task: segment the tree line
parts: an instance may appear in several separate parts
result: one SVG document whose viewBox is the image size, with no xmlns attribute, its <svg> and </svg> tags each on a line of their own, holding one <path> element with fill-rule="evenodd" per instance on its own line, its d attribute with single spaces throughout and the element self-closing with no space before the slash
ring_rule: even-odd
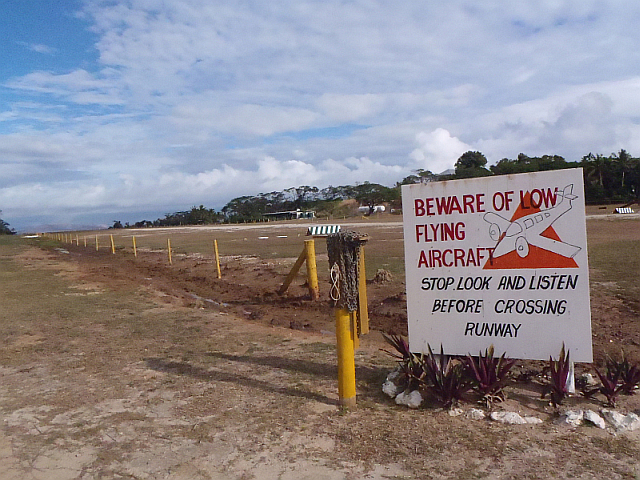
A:
<svg viewBox="0 0 640 480">
<path fill-rule="evenodd" d="M 322 189 L 312 186 L 301 186 L 255 195 L 237 197 L 231 200 L 219 211 L 201 205 L 190 210 L 166 214 L 164 218 L 151 221 L 144 220 L 131 225 L 115 221 L 113 228 L 189 225 L 261 221 L 266 213 L 296 210 L 315 210 L 318 216 L 340 216 L 348 213 L 346 207 L 341 206 L 344 200 L 355 199 L 360 205 L 369 207 L 369 213 L 373 212 L 373 206 L 385 203 L 390 204 L 392 208 L 400 208 L 400 187 L 405 184 L 521 173 L 583 167 L 586 203 L 632 203 L 640 200 L 640 158 L 632 157 L 625 149 L 608 156 L 590 153 L 578 161 L 567 162 L 561 155 L 546 155 L 533 158 L 521 152 L 515 159 L 504 158 L 487 168 L 487 158 L 480 151 L 467 151 L 458 158 L 453 171 L 442 174 L 436 174 L 428 170 L 419 169 L 391 187 L 369 182 L 342 186 L 329 186 Z"/>
<path fill-rule="evenodd" d="M 15 230 L 10 228 L 8 223 L 3 220 L 0 217 L 0 235 L 12 235 L 16 233 Z M 0 211 L 0 215 L 2 213 L 1 209 Z"/>
<path fill-rule="evenodd" d="M 622 149 L 618 152 L 608 156 L 590 153 L 582 157 L 580 161 L 567 162 L 563 157 L 556 155 L 546 155 L 539 157 L 530 157 L 522 153 L 515 159 L 504 158 L 486 169 L 487 160 L 481 152 L 467 152 L 460 157 L 456 163 L 454 178 L 466 178 L 479 176 L 498 175 L 581 167 L 583 168 L 586 202 L 591 203 L 614 202 L 637 202 L 640 197 L 640 158 L 632 157 L 626 150 Z"/>
</svg>

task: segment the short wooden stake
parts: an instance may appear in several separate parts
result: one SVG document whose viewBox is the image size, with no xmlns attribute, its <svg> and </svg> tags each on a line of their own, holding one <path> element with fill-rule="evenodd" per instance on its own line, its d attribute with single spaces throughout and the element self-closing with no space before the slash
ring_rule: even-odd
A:
<svg viewBox="0 0 640 480">
<path fill-rule="evenodd" d="M 84 246 L 86 249 L 87 245 L 87 238 L 88 237 L 84 236 Z"/>
<path fill-rule="evenodd" d="M 352 317 L 349 311 L 344 309 L 335 309 L 336 323 L 336 331 L 338 362 L 338 385 L 339 401 L 340 405 L 351 408 L 356 406 L 355 354 L 352 324 Z"/>
<path fill-rule="evenodd" d="M 115 254 L 115 246 L 113 236 L 114 235 L 110 234 L 110 239 L 112 254 Z"/>
<path fill-rule="evenodd" d="M 79 238 L 77 234 L 76 235 L 76 245 L 79 246 Z"/>
<path fill-rule="evenodd" d="M 288 275 L 277 293 L 282 295 L 288 288 L 298 272 L 302 265 L 302 264 L 306 262 L 307 272 L 307 283 L 311 299 L 316 301 L 319 297 L 319 289 L 318 282 L 314 239 L 304 241 L 304 247 L 302 251 Z"/>
<path fill-rule="evenodd" d="M 172 255 L 171 244 L 170 239 L 167 239 L 168 256 L 169 264 L 172 265 Z"/>
<path fill-rule="evenodd" d="M 278 294 L 284 294 L 295 277 L 300 268 L 306 259 L 306 247 L 301 253 L 295 263 L 282 285 L 278 291 Z"/>
<path fill-rule="evenodd" d="M 100 250 L 99 249 L 99 246 L 98 235 L 96 235 L 95 238 L 95 243 L 96 251 Z"/>
<path fill-rule="evenodd" d="M 214 239 L 214 248 L 215 258 L 217 270 L 218 279 L 222 278 L 221 277 L 221 272 L 218 247 L 217 239 Z"/>
<path fill-rule="evenodd" d="M 132 236 L 132 241 L 133 247 L 134 257 L 137 257 L 137 251 L 136 240 L 135 236 Z"/>
</svg>

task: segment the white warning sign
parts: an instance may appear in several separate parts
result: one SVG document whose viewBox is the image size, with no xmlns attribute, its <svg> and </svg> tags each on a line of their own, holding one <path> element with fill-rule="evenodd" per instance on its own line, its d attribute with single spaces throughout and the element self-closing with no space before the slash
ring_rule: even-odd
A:
<svg viewBox="0 0 640 480">
<path fill-rule="evenodd" d="M 442 344 L 447 354 L 475 354 L 493 344 L 498 352 L 506 352 L 509 357 L 542 360 L 557 356 L 564 341 L 574 361 L 592 362 L 592 351 L 583 177 L 581 169 L 563 170 L 402 186 L 409 337 L 411 350 L 427 352 L 427 343 L 435 350 Z"/>
</svg>

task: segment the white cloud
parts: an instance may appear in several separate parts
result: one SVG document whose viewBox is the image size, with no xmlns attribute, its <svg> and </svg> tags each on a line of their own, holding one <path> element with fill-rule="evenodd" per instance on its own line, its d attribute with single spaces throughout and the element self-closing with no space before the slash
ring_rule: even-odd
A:
<svg viewBox="0 0 640 480">
<path fill-rule="evenodd" d="M 6 83 L 8 87 L 18 90 L 24 90 L 44 94 L 49 94 L 62 97 L 68 97 L 70 101 L 81 104 L 94 103 L 105 105 L 122 104 L 123 100 L 117 97 L 115 85 L 112 80 L 98 78 L 85 70 L 77 70 L 64 74 L 54 74 L 50 72 L 37 71 Z"/>
<path fill-rule="evenodd" d="M 324 93 L 317 102 L 319 106 L 331 120 L 342 122 L 352 122 L 364 119 L 373 115 L 379 114 L 385 103 L 384 97 L 380 95 L 368 94 L 353 94 L 349 95 Z"/>
<path fill-rule="evenodd" d="M 18 41 L 16 43 L 25 47 L 32 51 L 43 54 L 52 55 L 57 52 L 57 49 L 43 44 L 34 43 L 30 43 Z"/>
<path fill-rule="evenodd" d="M 637 131 L 637 118 L 635 112 L 640 110 L 640 76 L 618 81 L 585 84 L 560 90 L 546 97 L 505 107 L 479 117 L 476 125 L 469 125 L 477 139 L 474 146 L 495 161 L 504 157 L 515 158 L 520 151 L 532 155 L 555 154 L 563 155 L 568 160 L 577 160 L 591 151 L 607 155 L 622 148 L 630 149 L 634 139 L 633 132 Z"/>
<path fill-rule="evenodd" d="M 534 4 L 496 0 L 472 3 L 456 0 L 426 4 L 371 1 L 273 2 L 125 0 L 116 2 L 86 0 L 81 16 L 95 35 L 98 60 L 79 58 L 75 68 L 43 70 L 35 63 L 30 72 L 1 84 L 8 100 L 0 110 L 0 204 L 5 214 L 39 212 L 44 204 L 51 215 L 78 204 L 90 212 L 112 208 L 151 210 L 158 205 L 201 203 L 218 208 L 235 196 L 306 184 L 321 186 L 369 181 L 391 185 L 419 167 L 438 172 L 451 167 L 465 150 L 481 150 L 491 162 L 519 154 L 560 154 L 573 161 L 590 151 L 607 154 L 623 147 L 640 156 L 640 78 L 636 70 L 640 4 L 610 0 L 541 1 Z M 22 44 L 56 59 L 63 56 L 45 45 L 55 43 L 45 38 Z M 83 203 L 69 197 L 69 187 Z"/>
<path fill-rule="evenodd" d="M 410 157 L 415 161 L 418 168 L 432 171 L 434 173 L 439 173 L 445 170 L 453 168 L 458 158 L 465 152 L 471 150 L 470 146 L 461 141 L 457 138 L 451 136 L 450 132 L 442 128 L 438 128 L 430 132 L 420 132 L 416 137 L 416 142 L 420 145 L 410 153 Z"/>
</svg>

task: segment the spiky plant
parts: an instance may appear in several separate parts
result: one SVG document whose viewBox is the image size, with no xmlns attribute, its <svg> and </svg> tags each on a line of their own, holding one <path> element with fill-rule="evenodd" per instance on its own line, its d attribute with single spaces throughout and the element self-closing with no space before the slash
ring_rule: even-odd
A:
<svg viewBox="0 0 640 480">
<path fill-rule="evenodd" d="M 409 360 L 401 367 L 407 379 L 407 390 L 411 391 L 419 389 L 420 385 L 424 385 L 426 383 L 423 362 L 423 354 L 411 354 Z"/>
<path fill-rule="evenodd" d="M 504 352 L 498 359 L 494 355 L 494 346 L 490 345 L 485 351 L 484 356 L 481 351 L 476 359 L 469 354 L 465 359 L 467 370 L 472 380 L 472 386 L 482 397 L 488 408 L 496 400 L 503 401 L 505 398 L 504 389 L 509 380 L 508 374 L 515 363 L 515 360 L 506 358 Z"/>
<path fill-rule="evenodd" d="M 471 382 L 466 373 L 463 363 L 458 359 L 444 356 L 443 345 L 438 360 L 433 353 L 429 344 L 428 347 L 428 354 L 421 356 L 420 359 L 424 373 L 421 383 L 426 387 L 427 391 L 433 395 L 445 408 L 449 408 L 461 400 L 471 387 Z"/>
<path fill-rule="evenodd" d="M 607 402 L 609 406 L 614 407 L 619 393 L 621 390 L 621 386 L 619 383 L 621 370 L 618 364 L 614 362 L 607 362 L 604 372 L 602 372 L 596 368 L 596 373 L 601 381 L 601 387 L 597 390 L 607 398 Z"/>
<path fill-rule="evenodd" d="M 387 350 L 382 350 L 391 356 L 400 360 L 403 362 L 408 361 L 412 355 L 410 351 L 408 342 L 401 336 L 392 332 L 387 333 L 389 334 L 382 333 L 383 337 L 387 343 L 395 349 L 395 353 Z"/>
<path fill-rule="evenodd" d="M 382 350 L 398 360 L 400 371 L 402 375 L 401 385 L 410 390 L 414 390 L 418 388 L 421 383 L 421 379 L 424 373 L 421 362 L 418 355 L 414 354 L 410 351 L 408 342 L 400 335 L 391 332 L 388 334 L 383 333 L 383 337 L 389 345 L 393 347 L 395 351 Z"/>
<path fill-rule="evenodd" d="M 556 407 L 562 403 L 562 402 L 568 395 L 567 381 L 570 370 L 570 351 L 567 351 L 565 356 L 565 346 L 563 342 L 558 360 L 554 360 L 550 355 L 549 362 L 549 366 L 550 380 L 549 384 L 544 387 L 542 394 L 542 398 L 545 398 L 548 394 L 550 395 L 551 403 Z"/>
<path fill-rule="evenodd" d="M 636 389 L 640 386 L 640 367 L 637 363 L 631 364 L 626 357 L 623 350 L 622 355 L 622 360 L 619 365 L 620 379 L 620 388 L 622 392 L 628 395 L 634 394 Z"/>
</svg>

